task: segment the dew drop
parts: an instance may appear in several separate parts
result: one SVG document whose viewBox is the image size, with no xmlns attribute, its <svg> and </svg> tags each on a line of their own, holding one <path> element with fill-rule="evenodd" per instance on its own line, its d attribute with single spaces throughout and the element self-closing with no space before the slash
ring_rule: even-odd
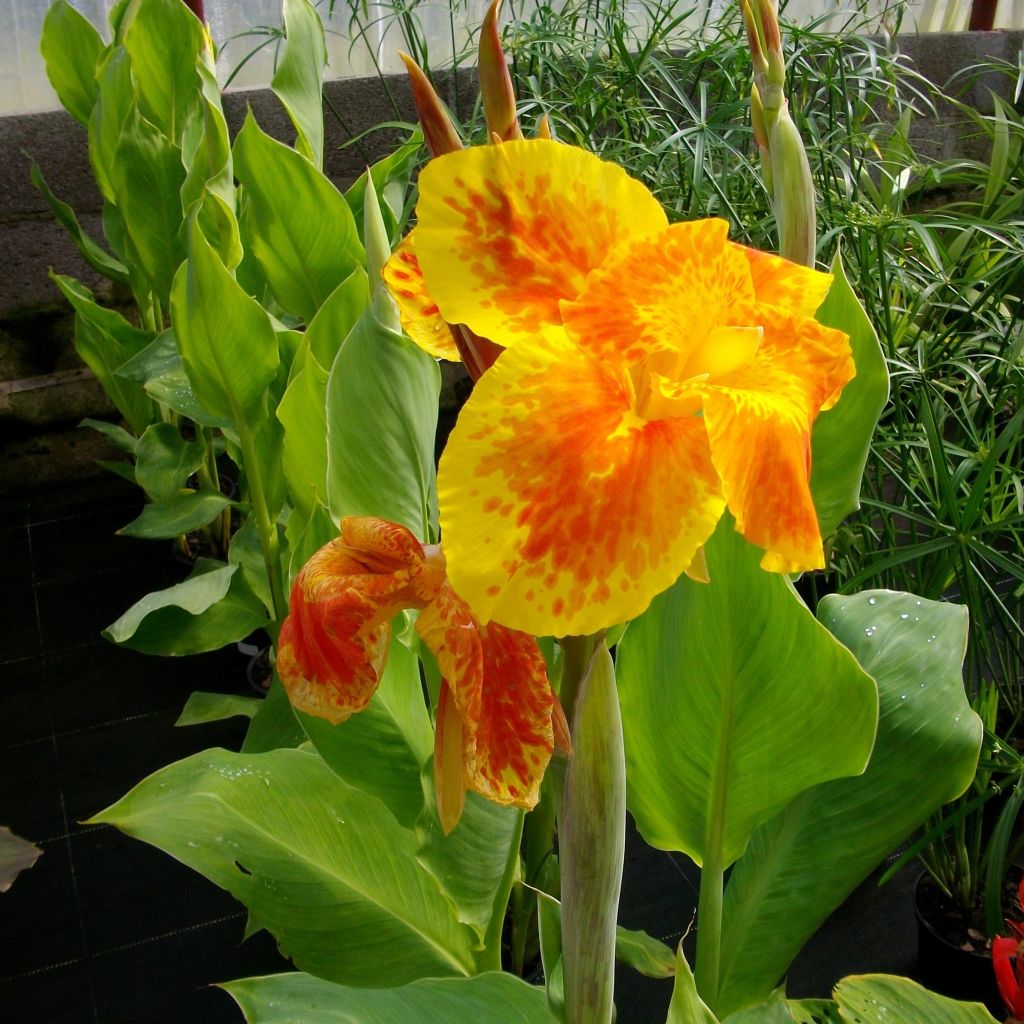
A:
<svg viewBox="0 0 1024 1024">
<path fill-rule="evenodd" d="M 873 606 L 877 604 L 877 599 L 873 597 L 872 597 L 868 599 L 868 603 Z"/>
<path fill-rule="evenodd" d="M 188 840 L 187 845 L 191 848 L 198 848 L 198 843 L 192 840 Z"/>
<path fill-rule="evenodd" d="M 909 613 L 903 613 L 900 615 L 900 619 L 906 621 L 909 617 Z"/>
</svg>

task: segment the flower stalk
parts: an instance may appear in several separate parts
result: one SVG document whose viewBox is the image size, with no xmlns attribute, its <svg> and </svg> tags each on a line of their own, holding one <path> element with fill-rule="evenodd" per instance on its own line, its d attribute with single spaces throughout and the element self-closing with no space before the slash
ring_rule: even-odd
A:
<svg viewBox="0 0 1024 1024">
<path fill-rule="evenodd" d="M 581 674 L 572 715 L 573 755 L 566 769 L 559 829 L 561 876 L 565 1023 L 570 1024 L 611 1024 L 613 1017 L 615 932 L 624 858 L 626 787 L 622 726 L 612 659 L 603 638 L 569 638 L 564 644 L 567 669 L 562 681 L 572 689 L 576 681 L 568 678 L 579 664 L 579 655 L 591 650 Z"/>
<path fill-rule="evenodd" d="M 751 113 L 753 133 L 759 150 L 764 183 L 771 195 L 779 233 L 779 252 L 784 257 L 808 267 L 815 266 L 816 220 L 814 187 L 807 155 L 798 131 L 789 112 L 785 91 L 785 62 L 782 52 L 781 37 L 774 0 L 742 0 L 742 10 L 753 61 L 753 81 L 751 93 Z"/>
</svg>

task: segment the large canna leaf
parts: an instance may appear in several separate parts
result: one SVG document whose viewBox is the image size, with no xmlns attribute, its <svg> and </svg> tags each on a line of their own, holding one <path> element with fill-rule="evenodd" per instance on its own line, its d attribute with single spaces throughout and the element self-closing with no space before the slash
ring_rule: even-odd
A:
<svg viewBox="0 0 1024 1024">
<path fill-rule="evenodd" d="M 465 979 L 433 979 L 418 981 L 403 987 L 370 990 L 347 988 L 301 973 L 282 974 L 230 982 L 222 986 L 236 1001 L 249 1024 L 295 1024 L 300 1020 L 306 1024 L 451 1024 L 456 1021 L 475 1021 L 481 1024 L 554 1024 L 547 1010 L 543 990 L 507 974 L 492 972 Z"/>
<path fill-rule="evenodd" d="M 142 436 L 135 447 L 136 465 L 135 473 L 137 481 L 154 502 L 169 501 L 185 486 L 190 476 L 202 466 L 207 457 L 207 449 L 201 437 L 187 442 L 178 427 L 171 423 L 158 423 L 149 427 Z"/>
<path fill-rule="evenodd" d="M 847 279 L 838 250 L 831 268 L 834 278 L 831 288 L 816 317 L 822 324 L 848 332 L 856 366 L 856 376 L 844 389 L 838 403 L 831 409 L 821 414 L 815 424 L 812 437 L 811 486 L 822 535 L 827 536 L 833 533 L 843 518 L 858 508 L 861 481 L 872 435 L 889 393 L 888 373 L 875 331 Z"/>
<path fill-rule="evenodd" d="M 249 908 L 250 928 L 267 928 L 298 967 L 330 981 L 368 987 L 405 984 L 418 978 L 466 975 L 472 970 L 471 932 L 456 922 L 432 878 L 415 867 L 415 841 L 412 832 L 401 827 L 381 801 L 343 782 L 314 752 L 284 749 L 255 754 L 212 749 L 175 763 L 151 776 L 95 819 L 159 847 L 232 893 Z"/>
<path fill-rule="evenodd" d="M 246 203 L 242 224 L 243 240 L 253 254 L 276 300 L 283 308 L 309 322 L 334 289 L 365 260 L 350 208 L 333 184 L 302 155 L 264 134 L 249 112 L 234 144 L 234 170 L 245 191 Z"/>
<path fill-rule="evenodd" d="M 111 400 L 136 434 L 141 434 L 158 416 L 153 402 L 138 383 L 120 376 L 117 372 L 126 362 L 137 356 L 153 342 L 154 336 L 131 325 L 120 313 L 97 305 L 90 290 L 70 276 L 54 275 L 53 280 L 76 311 L 75 328 L 75 347 L 78 354 L 94 373 Z"/>
<path fill-rule="evenodd" d="M 631 625 L 619 645 L 618 673 L 625 735 L 630 808 L 645 839 L 657 848 L 684 851 L 699 864 L 711 859 L 726 867 L 742 854 L 753 830 L 803 791 L 822 781 L 863 771 L 870 753 L 877 723 L 876 686 L 851 655 L 807 610 L 785 578 L 759 569 L 760 550 L 744 542 L 727 516 L 705 548 L 711 583 L 697 583 L 683 577 Z"/>
<path fill-rule="evenodd" d="M 136 258 L 152 290 L 164 305 L 168 300 L 172 280 L 185 255 L 180 238 L 183 218 L 180 193 L 185 177 L 180 150 L 142 114 L 137 104 L 132 106 L 121 128 L 110 176 L 115 195 L 115 201 Z"/>
<path fill-rule="evenodd" d="M 123 37 L 124 47 L 130 55 L 143 111 L 147 119 L 158 127 L 170 142 L 178 144 L 187 119 L 196 101 L 200 83 L 196 67 L 197 58 L 204 44 L 202 25 L 181 0 L 146 0 L 138 5 Z"/>
<path fill-rule="evenodd" d="M 322 87 L 327 55 L 323 24 L 313 4 L 306 0 L 284 0 L 283 7 L 284 30 L 286 39 L 284 49 L 271 83 L 271 88 L 284 105 L 297 132 L 296 149 L 320 170 L 323 165 L 324 129 Z"/>
<path fill-rule="evenodd" d="M 196 397 L 209 412 L 236 425 L 251 424 L 254 428 L 265 418 L 264 409 L 266 393 L 278 370 L 279 355 L 277 338 L 267 313 L 234 279 L 196 226 L 190 230 L 189 258 L 176 275 L 172 296 L 172 314 L 178 346 Z"/>
<path fill-rule="evenodd" d="M 959 1002 L 929 991 L 907 978 L 887 975 L 848 976 L 837 985 L 834 994 L 843 1024 L 947 1024 L 995 1024 L 995 1020 L 983 1005 L 976 1003 Z"/>
<path fill-rule="evenodd" d="M 433 733 L 422 689 L 417 658 L 396 638 L 391 641 L 387 665 L 378 689 L 368 708 L 337 725 L 299 712 L 295 715 L 327 765 L 349 784 L 381 799 L 404 827 L 412 829 L 424 806 L 420 782 L 421 767 L 432 751 Z"/>
<path fill-rule="evenodd" d="M 400 334 L 380 324 L 368 309 L 341 348 L 332 368 L 327 388 L 328 492 L 331 514 L 336 520 L 345 515 L 376 515 L 405 525 L 421 540 L 432 539 L 435 526 L 434 441 L 441 374 L 435 361 Z"/>
<path fill-rule="evenodd" d="M 256 629 L 266 625 L 266 612 L 259 598 L 252 593 L 238 567 L 201 559 L 188 579 L 167 589 L 150 593 L 137 602 L 102 633 L 107 639 L 140 652 L 169 656 L 192 654 L 215 650 L 244 638 Z"/>
<path fill-rule="evenodd" d="M 858 778 L 834 780 L 804 794 L 755 833 L 745 855 L 735 867 L 726 890 L 723 926 L 721 1008 L 734 1009 L 767 997 L 807 939 L 862 879 L 929 814 L 965 790 L 973 776 L 982 738 L 982 722 L 967 704 L 960 669 L 967 641 L 967 609 L 885 590 L 844 597 L 828 597 L 820 603 L 819 618 L 877 680 L 881 711 L 876 745 L 867 771 Z"/>
<path fill-rule="evenodd" d="M 96 101 L 98 86 L 96 79 L 97 66 L 105 44 L 94 26 L 65 0 L 56 0 L 47 12 L 42 28 L 40 47 L 49 80 L 61 103 L 70 115 L 82 124 L 87 125 Z"/>
<path fill-rule="evenodd" d="M 55 218 L 68 232 L 83 258 L 96 271 L 111 280 L 124 284 L 128 284 L 128 270 L 121 261 L 107 253 L 81 226 L 72 207 L 58 198 L 50 189 L 38 164 L 33 162 L 30 173 L 33 183 L 42 194 Z"/>
</svg>

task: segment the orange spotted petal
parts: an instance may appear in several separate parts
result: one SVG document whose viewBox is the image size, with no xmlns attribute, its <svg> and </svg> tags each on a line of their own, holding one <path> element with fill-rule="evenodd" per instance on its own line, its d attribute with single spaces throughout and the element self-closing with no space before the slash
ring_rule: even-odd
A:
<svg viewBox="0 0 1024 1024">
<path fill-rule="evenodd" d="M 511 141 L 498 146 L 475 147 L 432 160 L 421 173 L 415 248 L 428 290 L 448 323 L 464 323 L 477 333 L 505 346 L 536 335 L 543 324 L 560 324 L 559 301 L 577 298 L 589 273 L 603 263 L 612 249 L 627 239 L 657 233 L 668 224 L 663 211 L 649 191 L 620 168 L 584 151 L 546 139 Z"/>
<path fill-rule="evenodd" d="M 626 376 L 587 356 L 561 332 L 551 330 L 542 343 L 523 343 L 507 351 L 478 383 L 449 440 L 439 473 L 439 494 L 448 573 L 453 585 L 483 621 L 493 620 L 535 635 L 589 634 L 636 616 L 686 569 L 720 517 L 725 504 L 702 419 L 698 414 L 644 421 L 633 411 L 632 388 Z"/>
<path fill-rule="evenodd" d="M 791 313 L 809 318 L 813 316 L 823 301 L 831 285 L 832 275 L 808 268 L 776 255 L 733 243 L 728 243 L 730 247 L 738 250 L 748 259 L 756 301 L 778 306 Z"/>
<path fill-rule="evenodd" d="M 713 327 L 734 322 L 730 315 L 738 304 L 748 304 L 754 296 L 749 265 L 740 248 L 727 243 L 728 224 L 723 220 L 710 219 L 673 224 L 658 235 L 642 238 L 620 248 L 613 258 L 592 274 L 578 299 L 561 305 L 565 326 L 573 340 L 597 357 L 633 364 L 658 354 L 671 360 L 664 370 L 679 378 L 704 370 L 703 366 L 687 370 L 690 355 L 700 364 L 702 344 Z"/>
<path fill-rule="evenodd" d="M 539 787 L 554 746 L 552 716 L 556 700 L 547 678 L 545 663 L 534 638 L 495 624 L 480 625 L 467 606 L 446 581 L 435 600 L 418 616 L 416 630 L 433 652 L 461 723 L 464 785 L 497 803 L 531 809 L 539 798 Z M 451 777 L 449 734 L 458 734 L 451 720 L 451 709 L 443 702 L 439 712 L 445 716 L 435 763 L 444 769 L 437 780 L 442 787 L 438 795 L 439 809 L 459 805 L 458 785 Z M 447 831 L 454 825 L 451 812 L 442 815 Z"/>
<path fill-rule="evenodd" d="M 402 326 L 413 341 L 433 357 L 459 362 L 460 354 L 447 324 L 438 312 L 438 308 L 426 291 L 415 250 L 415 229 L 401 241 L 384 267 L 383 277 L 399 308 Z"/>
<path fill-rule="evenodd" d="M 423 548 L 403 526 L 368 517 L 349 517 L 342 521 L 342 537 L 330 542 L 313 555 L 295 579 L 291 592 L 289 613 L 280 632 L 277 660 L 278 673 L 293 705 L 303 712 L 337 723 L 364 708 L 372 697 L 384 667 L 393 617 L 404 608 L 421 606 L 435 594 L 442 572 L 424 558 Z"/>
<path fill-rule="evenodd" d="M 788 317 L 775 307 L 758 307 L 765 337 L 761 346 L 749 363 L 702 387 L 704 416 L 711 445 L 712 458 L 720 476 L 727 501 L 741 533 L 750 541 L 766 550 L 761 565 L 769 571 L 795 572 L 823 567 L 825 559 L 810 486 L 810 431 L 818 412 L 837 396 L 843 385 L 852 378 L 854 369 L 847 336 L 808 319 Z"/>
</svg>

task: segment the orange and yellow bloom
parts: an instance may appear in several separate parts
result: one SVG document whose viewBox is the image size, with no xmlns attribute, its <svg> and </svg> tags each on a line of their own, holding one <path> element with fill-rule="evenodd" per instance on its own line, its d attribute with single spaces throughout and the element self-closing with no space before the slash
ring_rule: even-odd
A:
<svg viewBox="0 0 1024 1024">
<path fill-rule="evenodd" d="M 461 324 L 507 349 L 479 381 L 449 441 L 439 473 L 439 498 L 449 577 L 477 617 L 538 635 L 590 633 L 637 615 L 684 571 L 700 576 L 702 547 L 727 507 L 745 538 L 764 549 L 763 567 L 791 573 L 825 564 L 810 487 L 810 433 L 817 413 L 833 405 L 855 371 L 847 337 L 812 319 L 830 284 L 830 276 L 730 242 L 724 220 L 671 224 L 645 186 L 587 152 L 541 139 L 464 150 L 434 159 L 421 174 L 415 246 L 418 295 L 448 323 Z"/>
<path fill-rule="evenodd" d="M 438 546 L 423 546 L 406 527 L 375 518 L 350 516 L 341 522 L 341 536 L 316 552 L 297 576 L 292 589 L 289 612 L 280 634 L 276 667 L 291 701 L 300 711 L 338 723 L 367 706 L 381 678 L 391 637 L 391 621 L 402 609 L 417 609 L 416 631 L 435 657 L 444 680 L 439 704 L 435 764 L 439 814 L 446 832 L 458 821 L 466 789 L 471 789 L 498 803 L 531 809 L 537 802 L 540 782 L 556 742 L 565 749 L 570 745 L 562 709 L 548 682 L 545 663 L 534 638 L 496 624 L 481 624 L 448 582 L 443 554 Z"/>
</svg>

